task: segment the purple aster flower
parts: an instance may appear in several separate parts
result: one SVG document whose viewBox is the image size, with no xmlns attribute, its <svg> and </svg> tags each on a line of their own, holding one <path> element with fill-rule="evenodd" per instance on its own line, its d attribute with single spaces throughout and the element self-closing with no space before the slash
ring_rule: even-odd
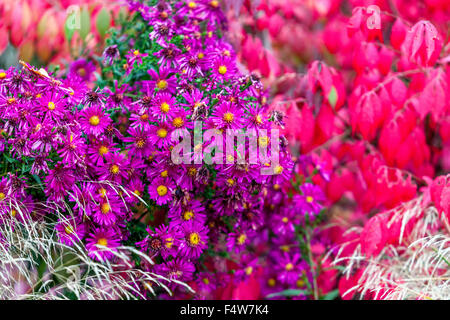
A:
<svg viewBox="0 0 450 320">
<path fill-rule="evenodd" d="M 86 242 L 87 242 L 86 247 L 87 248 L 89 257 L 99 261 L 111 260 L 114 256 L 114 252 L 116 252 L 119 245 L 119 240 L 117 234 L 115 230 L 111 228 L 97 228 L 92 231 L 92 233 L 87 237 Z"/>
<path fill-rule="evenodd" d="M 234 61 L 227 57 L 221 57 L 219 58 L 214 60 L 211 64 L 211 68 L 213 76 L 216 80 L 224 81 L 229 79 L 235 77 L 237 73 L 237 69 Z"/>
<path fill-rule="evenodd" d="M 244 121 L 244 114 L 242 110 L 237 108 L 233 103 L 227 102 L 222 102 L 214 111 L 212 115 L 213 121 L 217 128 L 221 129 L 225 128 L 236 129 L 242 128 Z"/>
<path fill-rule="evenodd" d="M 165 148 L 171 144 L 172 143 L 171 138 L 171 129 L 168 124 L 164 123 L 160 123 L 159 125 L 151 125 L 151 127 L 149 133 L 149 139 L 151 143 L 159 148 Z"/>
<path fill-rule="evenodd" d="M 185 204 L 181 203 L 177 206 L 171 206 L 168 215 L 169 219 L 171 219 L 171 224 L 176 225 L 182 224 L 192 220 L 200 224 L 204 224 L 206 220 L 206 215 L 203 213 L 205 210 L 202 204 L 199 200 L 194 199 Z"/>
<path fill-rule="evenodd" d="M 173 94 L 176 92 L 177 82 L 175 74 L 175 70 L 169 68 L 161 67 L 159 70 L 159 75 L 154 69 L 148 70 L 148 73 L 152 79 L 145 82 L 148 84 L 150 90 L 158 89 L 158 92 L 167 92 Z"/>
<path fill-rule="evenodd" d="M 179 252 L 183 257 L 195 259 L 199 258 L 203 250 L 207 248 L 208 236 L 207 237 L 208 228 L 203 225 L 198 223 L 191 220 L 181 225 L 180 233 L 182 234 L 182 237 L 179 249 Z"/>
<path fill-rule="evenodd" d="M 98 136 L 102 134 L 105 130 L 111 123 L 111 119 L 105 113 L 103 109 L 99 106 L 92 106 L 82 111 L 80 119 L 80 124 L 83 131 L 88 134 L 92 134 L 98 137 Z"/>
<path fill-rule="evenodd" d="M 155 200 L 157 205 L 163 205 L 171 201 L 172 199 L 172 192 L 175 188 L 175 186 L 174 182 L 170 179 L 161 179 L 161 178 L 153 181 L 151 185 L 148 186 L 149 194 L 151 199 Z"/>
<path fill-rule="evenodd" d="M 58 236 L 61 242 L 67 245 L 71 246 L 75 243 L 81 241 L 85 237 L 86 233 L 86 225 L 80 221 L 79 221 L 72 217 L 65 219 L 59 219 L 59 220 L 55 227 L 58 233 Z"/>
<path fill-rule="evenodd" d="M 184 281 L 184 282 L 192 280 L 193 273 L 195 272 L 195 267 L 193 263 L 179 258 L 175 259 L 158 266 L 159 267 L 155 270 L 172 281 L 173 280 Z"/>
<path fill-rule="evenodd" d="M 70 66 L 69 73 L 71 76 L 76 75 L 82 79 L 82 80 L 87 82 L 91 80 L 92 75 L 95 70 L 95 67 L 93 63 L 81 58 L 82 59 L 75 60 Z"/>
<path fill-rule="evenodd" d="M 236 230 L 236 232 L 232 232 L 228 234 L 227 243 L 227 249 L 229 252 L 233 252 L 238 253 L 244 250 L 249 243 L 251 242 L 251 238 L 255 236 L 255 234 L 253 230 L 245 228 L 241 228 L 240 230 Z"/>
<path fill-rule="evenodd" d="M 102 138 L 104 139 L 93 139 L 94 141 L 89 146 L 87 150 L 87 154 L 88 156 L 90 161 L 95 165 L 99 165 L 103 163 L 104 161 L 104 157 L 106 154 L 113 153 L 117 152 L 119 149 L 115 146 L 117 145 L 111 141 L 113 140 L 106 138 Z"/>
<path fill-rule="evenodd" d="M 75 133 L 69 130 L 68 129 L 67 133 L 63 139 L 60 149 L 58 151 L 59 156 L 61 157 L 63 161 L 69 164 L 69 165 L 84 161 L 84 158 L 86 146 L 83 139 L 81 137 L 81 133 Z"/>
<path fill-rule="evenodd" d="M 294 286 L 299 277 L 302 273 L 302 272 L 307 266 L 305 262 L 301 260 L 301 254 L 297 253 L 291 255 L 286 252 L 282 254 L 277 255 L 277 258 L 275 268 L 278 274 L 277 279 L 281 282 L 290 286 Z"/>
<path fill-rule="evenodd" d="M 325 201 L 325 196 L 323 192 L 319 186 L 314 185 L 310 183 L 306 183 L 299 187 L 303 195 L 294 195 L 294 199 L 300 206 L 303 210 L 303 212 L 307 212 L 312 215 L 318 215 L 322 207 L 321 202 Z"/>
<path fill-rule="evenodd" d="M 160 45 L 164 48 L 154 54 L 155 56 L 160 58 L 158 62 L 159 65 L 164 66 L 171 67 L 174 63 L 180 54 L 181 52 L 174 44 L 170 43 L 165 43 Z"/>
<path fill-rule="evenodd" d="M 163 44 L 170 41 L 168 41 L 172 36 L 174 32 L 174 27 L 175 27 L 173 22 L 169 20 L 165 20 L 167 21 L 157 21 L 152 24 L 153 28 L 153 32 L 150 32 L 149 37 L 151 40 L 155 40 L 159 44 Z"/>
<path fill-rule="evenodd" d="M 117 50 L 117 45 L 114 45 L 106 47 L 102 55 L 104 63 L 107 65 L 112 65 L 113 61 L 120 57 L 120 53 L 118 49 Z"/>
<path fill-rule="evenodd" d="M 123 154 L 116 154 L 108 153 L 104 155 L 105 160 L 104 164 L 97 168 L 97 170 L 100 179 L 105 180 L 113 181 L 114 182 L 121 183 L 122 179 L 127 179 L 127 170 L 129 165 Z"/>
<path fill-rule="evenodd" d="M 176 99 L 169 93 L 158 93 L 156 94 L 152 104 L 151 111 L 154 119 L 158 121 L 165 121 L 173 119 L 173 111 L 176 107 Z"/>
<path fill-rule="evenodd" d="M 121 201 L 112 196 L 101 200 L 94 208 L 93 218 L 96 223 L 102 226 L 111 226 L 115 224 L 123 209 L 123 206 Z"/>
<path fill-rule="evenodd" d="M 148 129 L 140 128 L 136 128 L 130 127 L 128 132 L 132 137 L 127 137 L 122 140 L 127 143 L 131 143 L 129 151 L 130 152 L 139 157 L 146 157 L 151 154 L 153 150 L 153 146 L 149 139 Z"/>
</svg>

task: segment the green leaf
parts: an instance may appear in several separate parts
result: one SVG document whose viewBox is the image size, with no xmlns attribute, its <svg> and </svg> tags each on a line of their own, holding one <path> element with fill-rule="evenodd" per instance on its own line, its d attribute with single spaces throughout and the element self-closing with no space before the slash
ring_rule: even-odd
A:
<svg viewBox="0 0 450 320">
<path fill-rule="evenodd" d="M 68 15 L 65 22 L 64 27 L 65 36 L 68 42 L 69 43 L 70 43 L 75 32 L 75 30 L 80 26 L 77 26 L 77 20 L 79 20 L 79 15 L 76 14 L 79 12 L 74 11 L 74 12 Z"/>
<path fill-rule="evenodd" d="M 270 294 L 266 296 L 267 299 L 279 296 L 282 296 L 289 297 L 301 295 L 301 294 L 306 295 L 308 294 L 307 291 L 298 289 L 289 289 L 279 292 Z"/>
<path fill-rule="evenodd" d="M 91 27 L 91 20 L 89 11 L 85 8 L 81 11 L 80 18 L 80 31 L 79 29 L 80 37 L 84 40 L 90 31 Z"/>
<path fill-rule="evenodd" d="M 103 38 L 110 27 L 111 19 L 111 15 L 109 11 L 105 8 L 103 8 L 99 13 L 97 16 L 96 23 L 96 27 L 98 32 L 102 38 Z"/>
<path fill-rule="evenodd" d="M 328 101 L 329 103 L 333 108 L 334 109 L 336 105 L 338 97 L 336 88 L 333 85 L 328 95 Z"/>
<path fill-rule="evenodd" d="M 321 296 L 321 300 L 335 300 L 339 295 L 339 290 L 337 289 L 334 290 L 328 293 L 322 297 Z"/>
</svg>

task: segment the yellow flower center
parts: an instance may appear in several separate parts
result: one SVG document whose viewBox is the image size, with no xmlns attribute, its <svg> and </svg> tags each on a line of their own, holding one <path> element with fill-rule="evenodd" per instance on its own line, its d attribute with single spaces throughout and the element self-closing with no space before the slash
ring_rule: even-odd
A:
<svg viewBox="0 0 450 320">
<path fill-rule="evenodd" d="M 166 80 L 159 80 L 156 85 L 158 89 L 163 90 L 167 88 L 168 86 L 168 84 Z"/>
<path fill-rule="evenodd" d="M 172 249 L 173 243 L 173 238 L 170 237 L 165 240 L 165 244 L 166 248 L 170 249 L 171 247 Z"/>
<path fill-rule="evenodd" d="M 14 209 L 12 209 L 11 212 L 10 211 L 12 217 L 15 217 L 17 213 L 18 212 Z"/>
<path fill-rule="evenodd" d="M 140 197 L 141 196 L 141 192 L 138 190 L 134 190 L 134 194 Z"/>
<path fill-rule="evenodd" d="M 223 75 L 227 72 L 227 67 L 225 65 L 221 65 L 220 67 L 219 65 L 218 72 Z"/>
<path fill-rule="evenodd" d="M 108 242 L 106 238 L 99 238 L 97 242 L 97 246 L 98 245 L 102 246 L 107 247 Z"/>
<path fill-rule="evenodd" d="M 69 225 L 65 227 L 65 233 L 70 235 L 70 234 L 74 233 L 74 230 L 72 226 L 70 225 Z"/>
<path fill-rule="evenodd" d="M 289 221 L 290 220 L 286 217 L 283 217 L 282 220 L 283 223 L 288 223 Z"/>
<path fill-rule="evenodd" d="M 166 178 L 168 175 L 168 171 L 167 170 L 163 170 L 165 171 L 161 172 L 160 176 L 161 174 L 161 177 Z"/>
<path fill-rule="evenodd" d="M 284 252 L 289 252 L 290 251 L 290 247 L 287 245 L 284 245 L 280 246 L 280 249 Z"/>
<path fill-rule="evenodd" d="M 197 172 L 197 169 L 192 167 L 192 169 L 191 167 L 188 171 L 189 176 L 195 176 Z"/>
<path fill-rule="evenodd" d="M 233 113 L 229 112 L 226 112 L 223 116 L 223 120 L 228 123 L 230 123 L 234 120 L 234 116 Z"/>
<path fill-rule="evenodd" d="M 307 195 L 306 200 L 308 203 L 312 203 L 314 199 L 313 198 L 312 196 L 308 196 Z"/>
<path fill-rule="evenodd" d="M 297 287 L 302 287 L 306 284 L 305 283 L 302 279 L 298 279 L 296 283 Z"/>
<path fill-rule="evenodd" d="M 291 263 L 287 263 L 285 267 L 286 271 L 290 271 L 294 269 L 294 265 Z"/>
<path fill-rule="evenodd" d="M 84 68 L 80 68 L 78 71 L 78 74 L 82 77 L 84 77 L 86 74 L 86 70 Z"/>
<path fill-rule="evenodd" d="M 172 123 L 174 127 L 179 128 L 183 126 L 184 124 L 184 122 L 182 118 L 181 117 L 178 117 L 174 118 Z"/>
<path fill-rule="evenodd" d="M 168 103 L 164 102 L 163 102 L 160 107 L 161 112 L 165 113 L 169 112 L 170 108 L 170 105 Z"/>
<path fill-rule="evenodd" d="M 99 193 L 101 197 L 105 197 L 106 195 L 106 189 L 104 188 L 100 188 L 98 192 Z"/>
<path fill-rule="evenodd" d="M 256 115 L 255 120 L 256 123 L 258 124 L 262 124 L 262 119 L 260 115 Z"/>
<path fill-rule="evenodd" d="M 136 56 L 138 56 L 140 54 L 139 50 L 136 50 L 132 53 Z"/>
<path fill-rule="evenodd" d="M 55 103 L 50 101 L 49 103 L 48 101 L 48 109 L 50 110 L 54 110 L 56 108 Z"/>
<path fill-rule="evenodd" d="M 278 184 L 274 184 L 273 186 L 274 190 L 278 190 L 282 187 Z"/>
<path fill-rule="evenodd" d="M 165 138 L 167 135 L 167 130 L 163 128 L 161 128 L 157 130 L 157 136 L 161 138 Z"/>
<path fill-rule="evenodd" d="M 6 77 L 6 73 L 4 72 L 0 72 L 0 79 L 4 79 Z"/>
<path fill-rule="evenodd" d="M 232 178 L 228 178 L 227 181 L 227 182 L 229 186 L 233 186 L 235 182 Z"/>
<path fill-rule="evenodd" d="M 94 115 L 95 116 L 90 117 L 89 122 L 92 126 L 97 126 L 99 124 L 100 120 L 98 116 Z"/>
<path fill-rule="evenodd" d="M 103 214 L 107 214 L 110 210 L 111 209 L 109 204 L 107 203 L 103 203 L 101 207 L 101 211 Z"/>
<path fill-rule="evenodd" d="M 204 53 L 200 52 L 201 53 L 198 53 L 197 57 L 200 59 L 204 58 L 205 54 L 204 56 Z"/>
<path fill-rule="evenodd" d="M 282 166 L 279 165 L 274 168 L 274 173 L 278 175 L 282 173 L 284 169 Z"/>
<path fill-rule="evenodd" d="M 149 117 L 149 115 L 148 114 L 144 114 L 140 116 L 140 119 L 143 121 L 147 121 Z"/>
<path fill-rule="evenodd" d="M 191 9 L 193 9 L 197 7 L 196 3 L 191 1 L 191 2 L 188 3 L 188 7 Z"/>
<path fill-rule="evenodd" d="M 119 168 L 120 167 L 114 164 L 110 167 L 110 172 L 113 174 L 118 174 L 120 170 Z"/>
<path fill-rule="evenodd" d="M 213 7 L 216 8 L 219 6 L 219 1 L 215 0 L 212 1 L 211 0 L 209 4 Z"/>
<path fill-rule="evenodd" d="M 188 211 L 190 210 L 186 211 L 185 211 L 183 215 L 183 219 L 187 221 L 193 218 L 194 214 L 193 211 Z"/>
<path fill-rule="evenodd" d="M 168 190 L 166 186 L 162 185 L 161 185 L 157 187 L 157 192 L 159 196 L 165 196 L 167 194 Z"/>
<path fill-rule="evenodd" d="M 3 192 L 0 192 L 0 200 L 3 200 L 6 196 Z"/>
<path fill-rule="evenodd" d="M 137 139 L 135 144 L 137 148 L 143 148 L 145 146 L 146 142 L 144 139 L 140 138 L 141 139 Z"/>
<path fill-rule="evenodd" d="M 276 285 L 276 280 L 272 278 L 270 278 L 269 280 L 268 278 L 267 284 L 268 282 L 268 286 L 273 287 Z"/>
<path fill-rule="evenodd" d="M 98 153 L 101 155 L 107 154 L 109 150 L 106 146 L 100 146 Z"/>
<path fill-rule="evenodd" d="M 251 275 L 251 274 L 253 271 L 253 267 L 250 266 L 246 268 L 245 271 L 246 275 Z"/>
<path fill-rule="evenodd" d="M 198 233 L 194 232 L 189 235 L 189 240 L 192 245 L 198 245 L 200 241 L 200 237 Z"/>
<path fill-rule="evenodd" d="M 224 56 L 228 56 L 228 58 L 231 54 L 229 50 L 224 50 L 223 53 Z"/>
<path fill-rule="evenodd" d="M 258 140 L 260 146 L 262 147 L 266 147 L 268 145 L 269 141 L 269 137 L 267 136 L 261 136 L 263 137 L 259 137 Z"/>
<path fill-rule="evenodd" d="M 245 242 L 247 238 L 246 234 L 242 234 L 237 238 L 237 242 L 239 245 L 243 245 Z"/>
<path fill-rule="evenodd" d="M 203 278 L 202 280 L 204 284 L 208 285 L 210 282 L 208 278 Z"/>
</svg>

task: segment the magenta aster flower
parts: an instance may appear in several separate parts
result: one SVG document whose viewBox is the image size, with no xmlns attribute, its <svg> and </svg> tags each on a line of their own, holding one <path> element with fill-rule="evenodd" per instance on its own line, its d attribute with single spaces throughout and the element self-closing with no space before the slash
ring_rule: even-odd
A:
<svg viewBox="0 0 450 320">
<path fill-rule="evenodd" d="M 236 76 L 237 72 L 237 69 L 234 61 L 227 57 L 221 57 L 219 58 L 214 60 L 211 64 L 211 68 L 213 76 L 216 80 L 223 81 L 227 80 Z"/>
<path fill-rule="evenodd" d="M 175 259 L 158 266 L 159 267 L 155 270 L 171 280 L 188 281 L 192 280 L 193 273 L 195 272 L 195 267 L 193 263 L 179 258 Z"/>
<path fill-rule="evenodd" d="M 153 150 L 153 146 L 149 139 L 148 129 L 141 128 L 136 128 L 130 127 L 128 132 L 132 137 L 127 137 L 123 139 L 124 142 L 131 143 L 129 151 L 133 154 L 139 157 L 146 157 L 151 154 Z"/>
<path fill-rule="evenodd" d="M 194 199 L 190 201 L 186 204 L 181 204 L 177 206 L 172 206 L 169 211 L 168 216 L 171 220 L 171 224 L 176 225 L 182 224 L 187 222 L 191 220 L 201 224 L 204 224 L 206 220 L 206 215 L 203 213 L 205 210 L 202 204 L 199 200 Z"/>
<path fill-rule="evenodd" d="M 148 73 L 153 80 L 145 81 L 149 86 L 150 91 L 156 89 L 160 92 L 165 92 L 173 94 L 176 92 L 177 82 L 175 75 L 175 71 L 170 68 L 161 67 L 159 70 L 159 74 L 153 69 L 149 70 Z"/>
<path fill-rule="evenodd" d="M 92 106 L 83 110 L 81 114 L 80 121 L 81 127 L 84 132 L 88 134 L 92 134 L 98 136 L 102 134 L 105 130 L 112 122 L 108 115 L 106 115 L 103 109 L 99 106 Z"/>
<path fill-rule="evenodd" d="M 276 255 L 277 259 L 276 268 L 278 274 L 277 279 L 281 282 L 288 285 L 293 286 L 295 285 L 299 277 L 306 266 L 305 262 L 301 260 L 301 256 L 298 252 L 292 255 L 286 252 L 282 252 L 284 253 Z"/>
<path fill-rule="evenodd" d="M 169 93 L 157 93 L 153 101 L 151 109 L 152 114 L 154 118 L 158 121 L 165 121 L 173 119 L 173 112 L 176 107 L 176 99 Z"/>
<path fill-rule="evenodd" d="M 174 182 L 170 179 L 164 179 L 160 178 L 155 180 L 154 180 L 148 189 L 149 191 L 150 198 L 156 201 L 157 205 L 162 205 L 167 203 L 171 201 L 172 199 L 172 193 L 175 188 L 175 186 Z"/>
<path fill-rule="evenodd" d="M 56 231 L 57 230 L 60 241 L 65 244 L 71 246 L 75 243 L 81 241 L 85 237 L 86 233 L 86 225 L 80 221 L 79 221 L 74 218 L 70 218 L 61 220 L 59 220 L 55 227 Z"/>
<path fill-rule="evenodd" d="M 165 148 L 169 146 L 172 142 L 171 139 L 171 132 L 172 130 L 167 123 L 161 123 L 158 125 L 151 125 L 151 127 L 149 133 L 149 138 L 151 143 L 159 148 Z"/>
<path fill-rule="evenodd" d="M 195 222 L 191 220 L 181 225 L 180 234 L 181 232 L 182 237 L 179 249 L 179 252 L 182 256 L 187 258 L 196 259 L 200 256 L 204 249 L 208 247 L 207 242 L 208 244 L 208 228 L 200 223 Z"/>
<path fill-rule="evenodd" d="M 102 139 L 92 139 L 94 140 L 87 150 L 87 154 L 89 158 L 89 159 L 93 164 L 98 165 L 102 164 L 104 161 L 104 157 L 106 154 L 118 152 L 116 151 L 120 150 L 117 148 L 115 143 L 113 143 L 111 139 L 104 138 Z"/>
<path fill-rule="evenodd" d="M 95 206 L 94 211 L 93 218 L 96 223 L 103 226 L 111 226 L 116 223 L 117 219 L 121 212 L 123 207 L 122 203 L 117 199 L 116 201 L 115 197 L 110 197 L 103 199 Z"/>
<path fill-rule="evenodd" d="M 89 257 L 99 261 L 111 260 L 114 256 L 114 252 L 116 252 L 119 245 L 119 240 L 117 234 L 115 230 L 111 228 L 97 228 L 92 231 L 92 233 L 87 237 L 86 242 L 87 242 L 86 247 L 87 248 Z"/>
<path fill-rule="evenodd" d="M 244 114 L 242 110 L 237 108 L 233 103 L 227 102 L 222 102 L 214 111 L 212 116 L 213 121 L 217 128 L 221 129 L 225 128 L 236 129 L 242 128 L 244 121 Z"/>
<path fill-rule="evenodd" d="M 128 162 L 123 154 L 115 154 L 109 153 L 104 155 L 105 159 L 105 163 L 96 169 L 100 177 L 99 178 L 103 180 L 107 180 L 119 183 L 123 180 L 122 179 L 127 179 Z"/>
<path fill-rule="evenodd" d="M 323 192 L 319 186 L 314 185 L 310 183 L 305 183 L 300 187 L 300 191 L 301 191 L 303 195 L 295 195 L 294 199 L 300 206 L 303 210 L 303 212 L 307 212 L 312 215 L 318 215 L 322 207 L 321 202 L 325 201 L 325 196 Z"/>
<path fill-rule="evenodd" d="M 69 75 L 73 76 L 74 75 L 78 76 L 79 77 L 84 81 L 90 81 L 93 73 L 95 71 L 95 67 L 93 63 L 82 58 L 78 59 L 71 63 L 69 70 Z"/>
</svg>

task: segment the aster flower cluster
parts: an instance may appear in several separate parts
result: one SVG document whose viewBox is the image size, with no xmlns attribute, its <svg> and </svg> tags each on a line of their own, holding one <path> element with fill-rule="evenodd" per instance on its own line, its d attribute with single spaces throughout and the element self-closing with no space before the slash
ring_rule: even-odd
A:
<svg viewBox="0 0 450 320">
<path fill-rule="evenodd" d="M 268 112 L 267 95 L 257 77 L 241 71 L 236 63 L 236 52 L 222 35 L 227 26 L 218 1 L 162 1 L 152 4 L 129 0 L 130 8 L 138 13 L 131 19 L 133 24 L 114 34 L 103 56 L 105 64 L 99 84 L 112 85 L 107 76 L 111 71 L 115 78 L 123 83 L 120 94 L 134 99 L 122 109 L 124 141 L 134 156 L 133 167 L 144 173 L 144 181 L 150 181 L 143 195 L 158 209 L 145 217 L 147 236 L 135 244 L 143 251 L 152 255 L 159 263 L 151 267 L 154 271 L 170 278 L 187 282 L 197 291 L 196 298 L 217 298 L 217 289 L 226 283 L 246 281 L 260 270 L 270 270 L 259 279 L 267 289 L 260 296 L 290 288 L 307 287 L 309 268 L 302 255 L 297 230 L 303 226 L 320 213 L 324 199 L 321 190 L 311 183 L 299 184 L 293 190 L 289 182 L 295 165 L 287 149 L 286 140 L 282 137 L 275 142 L 280 146 L 279 164 L 268 174 L 262 172 L 269 164 L 263 161 L 251 164 L 247 156 L 242 164 L 222 154 L 219 163 L 207 164 L 203 161 L 212 142 L 207 139 L 189 144 L 189 153 L 183 155 L 183 164 L 174 164 L 170 152 L 178 144 L 172 138 L 174 132 L 181 129 L 189 136 L 196 137 L 195 122 L 202 121 L 200 135 L 210 128 L 223 135 L 223 145 L 226 144 L 225 131 L 230 128 L 244 133 L 253 128 L 258 134 L 258 147 L 268 147 L 271 143 L 271 131 L 283 123 L 281 114 Z M 235 158 L 249 154 L 249 143 L 245 143 L 236 148 Z M 178 298 L 186 294 L 174 288 Z"/>
<path fill-rule="evenodd" d="M 188 283 L 196 293 L 192 296 L 185 286 L 169 283 L 175 298 L 221 298 L 225 284 L 236 285 L 254 279 L 261 282 L 262 290 L 256 298 L 288 289 L 299 289 L 295 296 L 300 298 L 312 294 L 314 275 L 309 245 L 308 224 L 320 219 L 324 198 L 320 189 L 304 174 L 292 183 L 293 171 L 302 172 L 303 159 L 292 160 L 285 138 L 272 135 L 283 122 L 282 113 L 268 111 L 267 94 L 257 77 L 243 73 L 236 63 L 236 53 L 223 36 L 226 25 L 219 1 L 128 1 L 130 9 L 135 12 L 121 30 L 113 30 L 101 60 L 102 71 L 93 90 L 79 78 L 84 74 L 71 69 L 64 80 L 58 80 L 24 63 L 23 70 L 10 69 L 0 73 L 0 145 L 3 175 L 0 181 L 0 216 L 12 215 L 18 219 L 52 219 L 51 210 L 65 211 L 67 219 L 55 221 L 55 228 L 61 242 L 69 246 L 82 240 L 91 258 L 99 261 L 116 260 L 115 252 L 121 244 L 132 245 L 152 257 L 156 264 L 152 265 L 136 257 L 136 266 L 170 279 Z M 227 154 L 211 149 L 213 139 L 195 140 L 196 134 L 202 136 L 211 129 L 216 133 L 214 143 L 226 145 L 228 128 L 243 133 L 255 130 L 258 148 L 278 147 L 278 161 L 273 163 L 271 157 L 259 157 L 256 162 L 250 160 L 250 141 L 239 144 Z M 180 139 L 173 139 L 174 133 L 195 137 L 183 149 L 182 163 L 174 163 L 172 151 L 180 146 Z M 216 159 L 211 164 L 207 157 Z"/>
</svg>

